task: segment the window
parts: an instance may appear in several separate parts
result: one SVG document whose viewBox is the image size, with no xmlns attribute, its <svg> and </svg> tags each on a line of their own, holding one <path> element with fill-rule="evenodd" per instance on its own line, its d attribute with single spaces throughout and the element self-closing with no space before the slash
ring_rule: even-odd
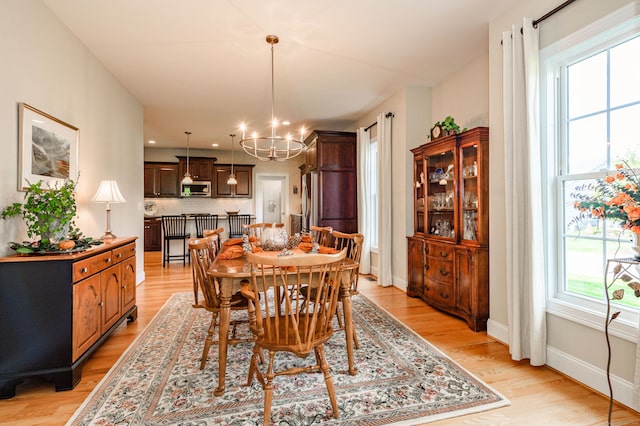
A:
<svg viewBox="0 0 640 426">
<path fill-rule="evenodd" d="M 551 290 L 551 298 L 581 309 L 603 312 L 601 306 L 605 299 L 603 284 L 607 258 L 632 256 L 630 231 L 623 232 L 618 222 L 596 220 L 576 221 L 577 213 L 573 206 L 576 194 L 590 191 L 598 178 L 604 178 L 621 159 L 631 160 L 634 167 L 640 165 L 636 160 L 640 159 L 640 136 L 636 129 L 640 120 L 640 61 L 640 32 L 636 18 L 603 31 L 601 22 L 588 29 L 544 50 L 541 55 L 542 127 L 548 133 L 544 135 L 548 156 L 547 189 L 556 195 L 548 207 L 548 222 L 557 224 L 549 229 L 548 247 L 555 255 L 549 264 L 556 265 L 551 281 L 556 285 Z M 638 309 L 638 298 L 626 297 L 620 302 L 630 309 Z"/>
<path fill-rule="evenodd" d="M 371 228 L 368 234 L 371 242 L 370 246 L 372 249 L 376 249 L 378 245 L 378 165 L 378 149 L 377 136 L 372 135 L 369 145 L 369 155 L 368 180 L 371 184 L 369 187 L 370 190 L 368 194 L 370 210 L 369 211 L 369 223 Z"/>
</svg>

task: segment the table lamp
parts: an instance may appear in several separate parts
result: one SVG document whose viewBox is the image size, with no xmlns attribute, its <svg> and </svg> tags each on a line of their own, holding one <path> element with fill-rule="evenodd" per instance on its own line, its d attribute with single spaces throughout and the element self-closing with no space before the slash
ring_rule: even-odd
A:
<svg viewBox="0 0 640 426">
<path fill-rule="evenodd" d="M 110 226 L 110 203 L 121 203 L 126 202 L 119 189 L 116 181 L 112 180 L 101 180 L 98 190 L 92 199 L 93 202 L 102 202 L 106 203 L 106 233 L 100 238 L 101 240 L 117 238 L 111 231 Z"/>
</svg>

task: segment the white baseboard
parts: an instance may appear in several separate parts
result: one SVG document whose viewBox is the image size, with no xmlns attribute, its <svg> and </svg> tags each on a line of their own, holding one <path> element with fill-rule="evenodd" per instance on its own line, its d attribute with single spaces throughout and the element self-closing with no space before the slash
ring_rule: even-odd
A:
<svg viewBox="0 0 640 426">
<path fill-rule="evenodd" d="M 487 324 L 487 335 L 507 345 L 508 345 L 508 328 L 504 325 L 498 322 L 488 319 Z"/>
<path fill-rule="evenodd" d="M 547 365 L 601 393 L 608 397 L 609 391 L 606 374 L 605 370 L 596 367 L 568 354 L 547 345 Z M 614 399 L 620 403 L 630 408 L 636 410 L 633 406 L 633 383 L 613 375 L 611 377 Z"/>
</svg>

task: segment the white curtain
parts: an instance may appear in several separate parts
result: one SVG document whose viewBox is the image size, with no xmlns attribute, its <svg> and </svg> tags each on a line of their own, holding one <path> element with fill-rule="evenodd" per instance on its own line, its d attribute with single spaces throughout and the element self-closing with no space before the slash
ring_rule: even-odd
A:
<svg viewBox="0 0 640 426">
<path fill-rule="evenodd" d="M 523 35 L 519 25 L 513 25 L 511 31 L 503 33 L 503 85 L 505 169 L 506 243 L 507 298 L 510 354 L 514 360 L 529 359 L 531 365 L 542 365 L 546 363 L 546 335 L 545 304 L 546 290 L 543 240 L 541 185 L 541 156 L 539 120 L 539 60 L 538 31 L 532 25 L 532 19 L 524 18 L 522 23 Z"/>
<path fill-rule="evenodd" d="M 385 286 L 389 286 L 393 285 L 392 266 L 392 184 L 391 134 L 392 114 L 383 114 L 377 116 L 378 146 L 378 190 L 379 188 L 378 207 L 378 285 Z"/>
<path fill-rule="evenodd" d="M 365 236 L 362 249 L 359 272 L 362 274 L 370 274 L 371 270 L 370 265 L 370 240 L 367 235 L 371 225 L 369 220 L 371 208 L 370 203 L 369 193 L 371 185 L 378 183 L 369 181 L 370 147 L 370 133 L 363 128 L 359 128 L 357 134 L 358 166 L 357 187 L 359 232 Z"/>
</svg>

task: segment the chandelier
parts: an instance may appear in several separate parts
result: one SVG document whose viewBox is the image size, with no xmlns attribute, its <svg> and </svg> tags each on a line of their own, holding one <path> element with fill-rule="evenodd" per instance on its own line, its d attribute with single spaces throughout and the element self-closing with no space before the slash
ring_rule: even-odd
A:
<svg viewBox="0 0 640 426">
<path fill-rule="evenodd" d="M 302 153 L 305 149 L 304 138 L 304 126 L 301 130 L 299 140 L 290 134 L 283 136 L 278 136 L 277 129 L 279 123 L 275 115 L 274 66 L 274 45 L 280 41 L 276 35 L 266 35 L 266 41 L 271 45 L 271 136 L 260 136 L 254 131 L 250 137 L 245 136 L 246 127 L 244 123 L 241 124 L 242 136 L 240 144 L 246 153 L 262 161 L 284 161 L 295 157 Z"/>
</svg>

